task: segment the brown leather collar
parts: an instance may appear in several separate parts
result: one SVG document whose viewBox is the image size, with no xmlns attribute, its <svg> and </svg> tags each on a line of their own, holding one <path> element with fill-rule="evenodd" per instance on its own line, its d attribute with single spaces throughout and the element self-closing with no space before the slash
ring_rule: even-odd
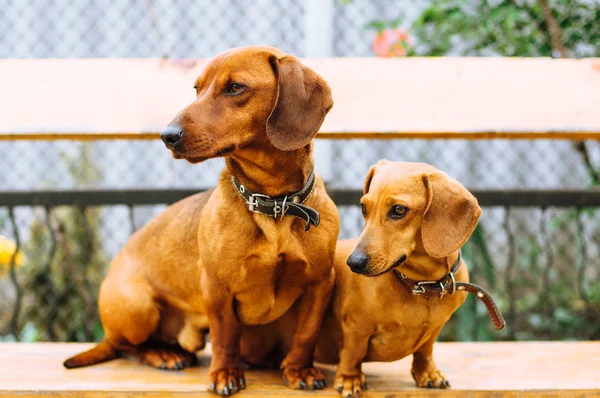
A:
<svg viewBox="0 0 600 398">
<path fill-rule="evenodd" d="M 318 211 L 304 204 L 313 191 L 316 184 L 316 179 L 314 170 L 312 170 L 305 185 L 301 191 L 286 195 L 273 198 L 266 195 L 252 192 L 239 182 L 235 177 L 231 177 L 232 182 L 236 190 L 245 201 L 248 206 L 249 211 L 266 215 L 277 219 L 286 216 L 295 216 L 305 221 L 305 231 L 308 232 L 312 223 L 317 228 L 321 220 Z"/>
<path fill-rule="evenodd" d="M 472 283 L 464 282 L 456 282 L 455 275 L 462 263 L 462 255 L 459 249 L 458 258 L 451 268 L 449 273 L 442 278 L 436 281 L 416 281 L 408 278 L 401 272 L 395 270 L 395 275 L 412 290 L 413 295 L 422 295 L 426 297 L 439 297 L 441 300 L 446 293 L 452 295 L 457 291 L 465 291 L 473 294 L 483 302 L 486 307 L 494 325 L 497 330 L 501 330 L 506 326 L 506 322 L 490 294 L 481 287 Z"/>
</svg>

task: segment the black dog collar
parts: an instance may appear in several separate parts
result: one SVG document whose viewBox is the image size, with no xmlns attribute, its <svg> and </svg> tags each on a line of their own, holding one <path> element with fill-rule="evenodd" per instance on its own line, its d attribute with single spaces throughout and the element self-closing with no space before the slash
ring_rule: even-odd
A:
<svg viewBox="0 0 600 398">
<path fill-rule="evenodd" d="M 307 182 L 301 191 L 288 195 L 272 198 L 266 195 L 251 192 L 236 179 L 232 175 L 232 181 L 237 191 L 246 202 L 250 211 L 263 214 L 277 219 L 288 215 L 298 217 L 306 222 L 305 231 L 310 230 L 310 223 L 316 227 L 320 224 L 320 217 L 318 212 L 310 207 L 303 205 L 313 191 L 316 181 L 313 169 L 310 174 Z"/>
</svg>

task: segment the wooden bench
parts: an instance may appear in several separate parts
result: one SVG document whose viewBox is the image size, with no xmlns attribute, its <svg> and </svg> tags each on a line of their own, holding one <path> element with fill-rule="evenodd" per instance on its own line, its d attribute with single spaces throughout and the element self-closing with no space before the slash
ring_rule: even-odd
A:
<svg viewBox="0 0 600 398">
<path fill-rule="evenodd" d="M 318 137 L 330 139 L 366 138 L 557 139 L 600 139 L 600 60 L 495 59 L 382 59 L 310 59 L 304 60 L 327 79 L 333 89 L 335 104 Z M 0 84 L 5 95 L 0 108 L 0 140 L 50 140 L 157 139 L 159 131 L 179 110 L 194 98 L 192 83 L 207 61 L 121 60 L 79 60 L 0 60 Z M 388 364 L 366 364 L 365 369 L 370 378 L 370 388 L 364 395 L 372 397 L 420 396 L 471 397 L 547 397 L 600 396 L 600 342 L 548 342 L 544 343 L 439 343 L 436 347 L 436 360 L 451 382 L 452 389 L 444 392 L 415 388 L 409 372 L 410 359 Z M 38 397 L 45 394 L 65 397 L 196 396 L 207 395 L 205 388 L 207 356 L 203 356 L 202 366 L 180 372 L 167 372 L 154 370 L 127 360 L 118 360 L 92 367 L 68 371 L 61 364 L 66 357 L 87 347 L 83 344 L 18 344 L 0 343 L 0 396 Z M 239 397 L 288 396 L 339 396 L 331 387 L 321 392 L 290 391 L 283 386 L 278 371 L 248 371 L 248 389 Z M 325 367 L 329 383 L 333 377 L 333 367 Z"/>
<path fill-rule="evenodd" d="M 320 138 L 558 138 L 575 139 L 600 138 L 600 59 L 567 60 L 498 58 L 420 58 L 398 59 L 362 58 L 333 58 L 329 59 L 305 59 L 306 63 L 320 73 L 332 86 L 335 104 L 322 127 Z M 6 97 L 0 108 L 0 139 L 64 138 L 85 139 L 139 138 L 156 139 L 159 131 L 186 105 L 194 99 L 193 83 L 207 61 L 175 61 L 130 59 L 72 60 L 0 60 L 0 84 Z"/>
<path fill-rule="evenodd" d="M 416 388 L 410 374 L 410 358 L 392 363 L 368 363 L 363 368 L 369 379 L 369 389 L 364 393 L 365 397 L 483 397 L 587 397 L 600 396 L 600 342 L 557 342 L 499 343 L 438 343 L 435 348 L 436 362 L 452 384 L 451 390 L 441 391 Z M 67 357 L 88 347 L 88 344 L 46 343 L 31 344 L 19 343 L 0 343 L 0 396 L 37 397 L 44 395 L 63 397 L 200 396 L 214 396 L 206 392 L 208 354 L 201 355 L 201 365 L 179 372 L 155 370 L 127 359 L 121 359 L 86 368 L 67 370 L 62 367 L 62 361 Z M 280 371 L 251 370 L 247 372 L 248 388 L 239 397 L 312 396 L 340 396 L 333 388 L 312 392 L 288 390 L 282 383 Z M 330 386 L 333 382 L 334 366 L 323 366 Z"/>
</svg>

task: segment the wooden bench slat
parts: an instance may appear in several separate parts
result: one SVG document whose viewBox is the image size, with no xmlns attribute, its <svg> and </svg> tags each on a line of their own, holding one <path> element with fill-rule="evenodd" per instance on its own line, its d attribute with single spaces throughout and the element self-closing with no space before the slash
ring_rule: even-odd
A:
<svg viewBox="0 0 600 398">
<path fill-rule="evenodd" d="M 586 394 L 600 396 L 600 342 L 497 342 L 493 343 L 438 343 L 434 349 L 436 362 L 451 383 L 452 389 L 443 393 L 445 397 L 492 397 L 540 396 L 553 397 L 569 397 Z M 208 360 L 206 354 L 201 357 L 201 366 L 178 372 L 155 370 L 125 358 L 86 368 L 67 370 L 62 367 L 62 361 L 67 357 L 88 348 L 90 344 L 44 343 L 31 344 L 19 343 L 1 343 L 0 348 L 0 396 L 38 397 L 40 393 L 57 396 L 109 397 L 132 396 L 126 392 L 133 392 L 137 395 L 184 396 L 208 396 L 205 385 Z M 400 391 L 414 397 L 430 396 L 434 391 L 415 388 L 410 373 L 411 358 L 391 363 L 367 363 L 363 368 L 369 379 L 368 397 L 388 397 Z M 317 393 L 288 390 L 282 383 L 280 371 L 247 371 L 248 388 L 241 397 L 292 396 L 339 396 L 331 387 Z M 329 385 L 333 383 L 334 367 L 324 366 Z"/>
<path fill-rule="evenodd" d="M 321 138 L 580 138 L 600 138 L 600 59 L 556 60 L 537 58 L 419 58 L 397 59 L 367 58 L 304 59 L 329 82 L 333 90 L 335 105 L 322 127 Z M 158 132 L 186 105 L 194 99 L 193 82 L 208 60 L 197 60 L 192 68 L 183 62 L 151 59 L 76 59 L 11 60 L 0 60 L 0 85 L 4 93 L 0 102 L 0 139 L 20 139 L 22 132 L 55 137 L 96 138 L 156 138 Z"/>
</svg>

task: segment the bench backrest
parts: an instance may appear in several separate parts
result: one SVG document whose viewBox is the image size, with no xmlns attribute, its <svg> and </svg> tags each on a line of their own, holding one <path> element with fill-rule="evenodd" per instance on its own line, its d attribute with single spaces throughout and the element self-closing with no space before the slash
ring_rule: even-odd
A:
<svg viewBox="0 0 600 398">
<path fill-rule="evenodd" d="M 600 59 L 571 60 L 491 58 L 329 58 L 303 60 L 330 82 L 334 95 L 335 106 L 323 125 L 320 138 L 566 138 L 579 139 L 600 137 Z M 193 83 L 208 61 L 175 61 L 152 59 L 40 59 L 34 60 L 0 60 L 0 86 L 3 92 L 0 101 L 0 139 L 15 139 L 23 133 L 59 135 L 92 139 L 118 137 L 156 138 L 157 133 L 187 104 L 194 99 Z"/>
</svg>

